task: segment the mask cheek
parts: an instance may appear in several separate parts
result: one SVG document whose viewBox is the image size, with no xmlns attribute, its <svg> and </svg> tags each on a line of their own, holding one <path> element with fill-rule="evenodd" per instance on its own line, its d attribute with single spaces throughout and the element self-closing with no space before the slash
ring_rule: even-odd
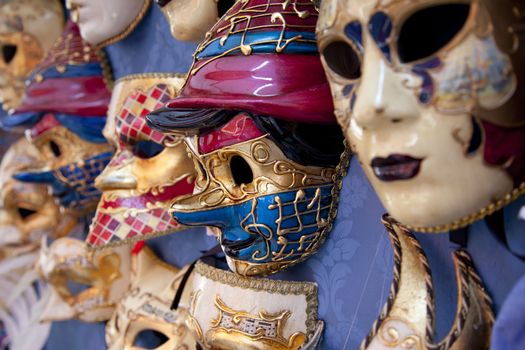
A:
<svg viewBox="0 0 525 350">
<path fill-rule="evenodd" d="M 477 107 L 488 109 L 494 109 L 502 106 L 513 96 L 517 86 L 517 80 L 509 57 L 500 51 L 495 42 L 493 37 L 479 38 L 471 33 L 463 42 L 448 53 L 440 69 L 432 74 L 437 86 L 437 90 L 435 98 L 435 103 L 438 110 L 445 113 L 451 113 L 468 112 Z"/>
</svg>

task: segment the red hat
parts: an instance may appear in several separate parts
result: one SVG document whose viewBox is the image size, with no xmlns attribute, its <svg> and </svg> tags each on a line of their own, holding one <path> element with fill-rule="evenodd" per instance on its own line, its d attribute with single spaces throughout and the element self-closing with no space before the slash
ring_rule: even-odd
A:
<svg viewBox="0 0 525 350">
<path fill-rule="evenodd" d="M 32 73 L 20 106 L 16 108 L 14 114 L 22 114 L 44 112 L 51 112 L 93 117 L 105 117 L 111 96 L 111 92 L 107 85 L 106 77 L 109 73 L 109 68 L 100 52 L 82 40 L 78 27 L 73 21 L 68 21 L 62 36 L 56 41 L 44 59 Z"/>
<path fill-rule="evenodd" d="M 231 110 L 244 111 L 296 122 L 331 124 L 335 123 L 331 93 L 320 60 L 315 38 L 315 28 L 318 16 L 318 12 L 313 3 L 281 0 L 249 0 L 237 2 L 218 22 L 197 49 L 194 63 L 182 92 L 179 97 L 167 103 L 163 112 L 202 109 Z M 178 119 L 192 118 L 176 112 Z M 155 112 L 148 120 L 155 126 Z"/>
</svg>

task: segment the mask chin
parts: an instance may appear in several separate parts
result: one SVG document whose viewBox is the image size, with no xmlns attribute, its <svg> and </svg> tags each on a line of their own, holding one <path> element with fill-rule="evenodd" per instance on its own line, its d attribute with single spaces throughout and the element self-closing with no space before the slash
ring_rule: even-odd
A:
<svg viewBox="0 0 525 350">
<path fill-rule="evenodd" d="M 332 184 L 319 187 L 314 187 L 256 197 L 238 204 L 205 210 L 200 210 L 183 212 L 175 210 L 173 214 L 175 219 L 183 225 L 194 226 L 212 226 L 220 229 L 220 243 L 228 259 L 230 267 L 235 271 L 240 269 L 246 272 L 248 266 L 259 266 L 256 271 L 267 270 L 264 274 L 268 274 L 281 267 L 298 262 L 305 257 L 305 252 L 309 252 L 318 245 L 321 240 L 323 230 L 327 222 L 332 198 L 331 194 Z"/>
</svg>

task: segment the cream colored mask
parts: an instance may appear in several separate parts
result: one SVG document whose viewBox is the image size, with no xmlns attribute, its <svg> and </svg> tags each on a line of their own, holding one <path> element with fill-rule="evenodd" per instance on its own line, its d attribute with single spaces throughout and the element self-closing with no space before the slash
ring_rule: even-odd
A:
<svg viewBox="0 0 525 350">
<path fill-rule="evenodd" d="M 183 41 L 199 41 L 203 39 L 206 33 L 218 20 L 234 2 L 230 0 L 155 0 L 157 4 L 161 7 L 163 13 L 168 21 L 172 35 L 177 39 Z"/>
<path fill-rule="evenodd" d="M 100 247 L 149 238 L 162 234 L 177 231 L 182 228 L 171 216 L 168 210 L 174 199 L 192 193 L 195 170 L 183 143 L 150 128 L 146 123 L 146 115 L 153 110 L 161 107 L 170 99 L 175 97 L 183 83 L 183 78 L 177 75 L 155 74 L 127 76 L 117 82 L 113 92 L 104 134 L 108 141 L 115 146 L 116 152 L 108 165 L 96 180 L 95 185 L 103 192 L 87 240 L 92 247 Z"/>
<path fill-rule="evenodd" d="M 26 139 L 22 138 L 12 145 L 4 156 L 0 165 L 0 246 L 4 248 L 8 245 L 13 246 L 30 243 L 38 245 L 43 236 L 54 238 L 60 237 L 69 233 L 77 223 L 76 218 L 68 214 L 61 213 L 58 206 L 48 191 L 45 185 L 21 183 L 13 179 L 12 175 L 25 169 L 30 168 L 42 162 L 42 157 L 37 149 Z"/>
<path fill-rule="evenodd" d="M 0 3 L 0 46 L 1 50 L 0 61 L 0 99 L 3 109 L 7 111 L 17 107 L 24 91 L 25 81 L 29 74 L 42 59 L 53 43 L 61 35 L 64 24 L 64 13 L 59 1 L 55 0 L 7 0 Z"/>
<path fill-rule="evenodd" d="M 217 269 L 198 261 L 185 288 L 179 308 L 187 309 L 188 313 L 186 323 L 203 349 L 254 350 L 266 350 L 317 349 L 323 329 L 323 322 L 317 319 L 317 287 L 315 283 L 282 281 L 265 279 L 246 278 L 227 271 Z"/>
<path fill-rule="evenodd" d="M 111 316 L 117 303 L 127 290 L 129 285 L 130 273 L 131 248 L 125 245 L 114 249 L 109 249 L 102 252 L 88 252 L 87 245 L 83 241 L 67 237 L 54 241 L 49 247 L 43 242 L 37 267 L 43 279 L 52 285 L 51 297 L 41 317 L 41 321 L 53 321 L 77 319 L 87 322 L 96 322 L 108 320 Z M 88 288 L 79 291 L 83 286 Z"/>
<path fill-rule="evenodd" d="M 106 342 L 109 350 L 137 350 L 144 349 L 167 350 L 181 349 L 188 350 L 196 349 L 196 342 L 186 327 L 184 321 L 184 314 L 178 310 L 174 311 L 170 309 L 172 301 L 184 272 L 161 261 L 148 247 L 144 246 L 140 251 L 135 251 L 132 257 L 132 266 L 131 285 L 128 291 L 118 304 L 115 312 L 106 327 Z"/>
<path fill-rule="evenodd" d="M 66 0 L 66 6 L 71 12 L 71 19 L 78 24 L 82 36 L 85 41 L 92 45 L 100 47 L 114 43 L 124 38 L 133 31 L 140 22 L 146 13 L 151 3 L 151 0 Z"/>
<path fill-rule="evenodd" d="M 317 31 L 323 64 L 331 86 L 336 115 L 384 206 L 393 217 L 413 229 L 425 232 L 440 232 L 463 227 L 500 209 L 525 192 L 525 111 L 523 103 L 525 96 L 525 52 L 524 37 L 525 1 L 497 0 L 446 1 L 442 0 L 351 0 L 347 1 L 323 0 Z"/>
</svg>

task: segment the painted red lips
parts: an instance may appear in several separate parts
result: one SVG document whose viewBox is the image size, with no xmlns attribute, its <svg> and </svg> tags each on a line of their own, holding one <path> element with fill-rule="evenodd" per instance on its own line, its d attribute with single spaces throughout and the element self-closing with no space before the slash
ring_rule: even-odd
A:
<svg viewBox="0 0 525 350">
<path fill-rule="evenodd" d="M 416 176 L 419 172 L 423 159 L 416 158 L 401 154 L 392 154 L 386 158 L 376 157 L 371 161 L 371 166 L 377 178 L 387 182 L 401 180 L 407 180 Z"/>
</svg>

